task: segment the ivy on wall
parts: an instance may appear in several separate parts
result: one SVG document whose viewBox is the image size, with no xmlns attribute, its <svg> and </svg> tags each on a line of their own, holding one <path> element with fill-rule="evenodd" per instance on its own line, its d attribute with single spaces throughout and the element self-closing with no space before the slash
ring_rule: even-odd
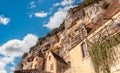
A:
<svg viewBox="0 0 120 73">
<path fill-rule="evenodd" d="M 116 45 L 120 44 L 120 32 L 116 34 L 111 37 L 108 38 L 100 42 L 99 42 L 92 46 L 92 47 L 89 51 L 90 56 L 92 60 L 95 70 L 96 73 L 101 73 L 99 72 L 107 73 L 111 73 L 110 70 L 111 65 L 115 62 L 115 49 L 114 51 L 112 47 L 116 46 Z"/>
</svg>

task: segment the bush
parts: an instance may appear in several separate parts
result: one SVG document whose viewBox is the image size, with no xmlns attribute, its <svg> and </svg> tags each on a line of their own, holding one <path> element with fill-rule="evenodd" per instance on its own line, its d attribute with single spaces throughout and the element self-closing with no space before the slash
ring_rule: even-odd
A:
<svg viewBox="0 0 120 73">
<path fill-rule="evenodd" d="M 100 73 L 100 69 L 99 71 L 100 67 L 104 68 L 102 69 L 103 73 L 110 73 L 110 66 L 115 62 L 115 58 L 116 54 L 115 56 L 115 50 L 111 48 L 113 47 L 119 44 L 120 44 L 120 32 L 116 34 L 111 37 L 108 38 L 100 42 L 99 42 L 92 46 L 92 47 L 89 51 L 89 53 L 91 57 L 93 63 L 96 73 Z"/>
<path fill-rule="evenodd" d="M 41 45 L 45 42 L 47 37 L 49 37 L 53 36 L 62 31 L 65 29 L 65 24 L 63 20 L 63 24 L 62 22 L 59 27 L 52 30 L 51 32 L 47 33 L 47 35 L 43 37 L 40 37 L 37 42 L 37 45 Z"/>
<path fill-rule="evenodd" d="M 24 53 L 22 57 L 23 60 L 28 54 L 29 53 Z"/>
<path fill-rule="evenodd" d="M 104 9 L 104 10 L 108 8 L 109 4 L 110 3 L 104 2 L 102 5 L 102 9 Z"/>
<path fill-rule="evenodd" d="M 75 6 L 76 10 L 72 12 L 74 13 L 84 8 L 85 7 L 89 6 L 96 3 L 100 3 L 98 2 L 103 0 L 85 0 L 81 3 L 76 7 Z"/>
</svg>

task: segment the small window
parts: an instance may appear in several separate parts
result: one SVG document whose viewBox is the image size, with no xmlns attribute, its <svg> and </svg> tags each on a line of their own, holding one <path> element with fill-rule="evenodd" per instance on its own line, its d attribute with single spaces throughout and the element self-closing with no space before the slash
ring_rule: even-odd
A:
<svg viewBox="0 0 120 73">
<path fill-rule="evenodd" d="M 38 61 L 38 58 L 36 58 L 36 61 Z"/>
<path fill-rule="evenodd" d="M 37 69 L 37 65 L 35 65 L 35 69 Z"/>
<path fill-rule="evenodd" d="M 50 70 L 53 70 L 53 64 L 54 63 L 50 64 Z"/>
<path fill-rule="evenodd" d="M 83 57 L 86 57 L 88 54 L 88 50 L 87 45 L 88 44 L 84 43 L 80 46 L 82 47 L 82 51 Z"/>
<path fill-rule="evenodd" d="M 49 60 L 51 60 L 51 56 L 49 56 Z"/>
</svg>

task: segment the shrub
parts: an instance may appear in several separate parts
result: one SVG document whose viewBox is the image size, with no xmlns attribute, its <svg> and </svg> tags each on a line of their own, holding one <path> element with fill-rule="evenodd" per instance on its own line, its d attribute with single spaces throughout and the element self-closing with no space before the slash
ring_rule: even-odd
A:
<svg viewBox="0 0 120 73">
<path fill-rule="evenodd" d="M 102 9 L 104 9 L 104 10 L 108 8 L 109 4 L 110 3 L 104 2 L 102 5 Z"/>
<path fill-rule="evenodd" d="M 120 32 L 116 34 L 111 37 L 108 38 L 100 42 L 99 42 L 92 46 L 92 47 L 89 51 L 89 53 L 91 57 L 93 63 L 96 73 L 100 73 L 100 67 L 104 68 L 101 70 L 103 73 L 110 73 L 110 66 L 115 62 L 115 58 L 116 54 L 115 56 L 115 50 L 111 48 L 113 47 L 119 44 L 120 44 Z"/>
</svg>

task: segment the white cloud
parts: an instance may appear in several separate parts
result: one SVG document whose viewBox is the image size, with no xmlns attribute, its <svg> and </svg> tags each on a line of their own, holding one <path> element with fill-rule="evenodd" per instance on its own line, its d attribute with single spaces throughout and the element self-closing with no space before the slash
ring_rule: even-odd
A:
<svg viewBox="0 0 120 73">
<path fill-rule="evenodd" d="M 50 16 L 49 22 L 46 24 L 44 24 L 44 26 L 50 29 L 53 29 L 59 27 L 60 25 L 66 17 L 68 9 L 69 10 L 72 6 L 73 8 L 72 4 L 71 6 L 66 6 L 63 8 L 59 8 L 57 12 L 55 13 L 54 14 L 51 18 Z"/>
<path fill-rule="evenodd" d="M 34 16 L 38 17 L 43 18 L 47 16 L 49 14 L 44 12 L 39 12 L 34 14 L 36 15 Z"/>
<path fill-rule="evenodd" d="M 0 15 L 0 24 L 6 25 L 10 22 L 10 18 L 4 17 L 4 15 Z"/>
<path fill-rule="evenodd" d="M 0 70 L 3 70 L 8 63 L 14 64 L 14 59 L 15 58 L 6 56 L 4 57 L 0 57 L 0 61 L 1 59 L 0 64 Z M 1 72 L 0 71 L 0 73 L 1 73 Z"/>
<path fill-rule="evenodd" d="M 2 58 L 1 61 L 2 62 L 4 62 L 6 64 L 10 63 L 14 64 L 13 60 L 14 62 L 14 58 L 12 57 L 8 57 L 6 56 Z"/>
<path fill-rule="evenodd" d="M 30 2 L 30 8 L 35 8 L 36 6 L 34 1 Z"/>
<path fill-rule="evenodd" d="M 7 73 L 7 71 L 3 69 L 4 70 L 0 70 L 0 73 Z"/>
<path fill-rule="evenodd" d="M 4 57 L 0 57 L 0 73 L 7 73 L 7 71 L 5 69 L 6 65 L 10 63 L 13 64 L 14 64 L 14 59 L 15 58 L 6 56 Z"/>
<path fill-rule="evenodd" d="M 0 61 L 0 70 L 4 69 L 6 65 L 4 62 Z M 1 73 L 1 72 L 0 71 L 0 73 Z"/>
<path fill-rule="evenodd" d="M 14 61 L 15 59 L 15 57 L 19 57 L 23 55 L 24 52 L 28 52 L 30 47 L 34 46 L 36 44 L 38 37 L 32 34 L 30 34 L 26 35 L 23 39 L 24 40 L 20 40 L 16 39 L 10 40 L 6 43 L 1 46 L 0 47 L 0 54 L 5 55 L 2 57 L 1 55 L 0 60 L 0 73 L 7 73 L 5 69 L 5 68 L 7 65 L 7 64 L 11 63 L 9 64 L 15 65 Z M 13 73 L 14 69 L 15 71 L 15 66 L 14 66 L 10 68 L 10 71 Z"/>
<path fill-rule="evenodd" d="M 21 55 L 25 52 L 28 52 L 30 47 L 34 46 L 35 45 L 38 38 L 38 37 L 32 34 L 29 34 L 23 38 L 23 40 L 14 39 L 9 41 L 1 46 L 0 47 L 0 54 L 4 55 L 5 56 L 9 56 L 14 57 L 23 56 Z"/>
<path fill-rule="evenodd" d="M 53 6 L 64 6 L 59 8 L 58 8 L 57 12 L 55 12 L 53 16 L 51 16 L 47 24 L 44 24 L 44 27 L 46 27 L 50 29 L 53 29 L 59 27 L 60 25 L 66 17 L 67 13 L 67 11 L 71 8 L 75 6 L 76 5 L 71 5 L 76 1 L 74 0 L 63 0 L 62 2 L 53 4 Z"/>
<path fill-rule="evenodd" d="M 76 0 L 63 0 L 65 1 L 61 2 L 62 6 L 70 5 Z"/>
<path fill-rule="evenodd" d="M 51 17 L 48 23 L 44 25 L 46 27 L 50 29 L 53 29 L 59 27 L 59 24 L 62 23 L 63 20 L 66 16 L 66 12 L 62 11 L 59 11 L 55 13 L 54 16 Z"/>
<path fill-rule="evenodd" d="M 15 67 L 11 67 L 10 70 L 11 72 L 9 73 L 14 73 L 15 69 Z"/>
<path fill-rule="evenodd" d="M 53 4 L 53 6 L 57 6 L 62 5 L 60 3 L 57 3 Z"/>
<path fill-rule="evenodd" d="M 53 6 L 61 6 L 59 5 L 64 6 L 70 5 L 76 1 L 74 0 L 63 0 L 62 2 L 53 4 Z"/>
</svg>

